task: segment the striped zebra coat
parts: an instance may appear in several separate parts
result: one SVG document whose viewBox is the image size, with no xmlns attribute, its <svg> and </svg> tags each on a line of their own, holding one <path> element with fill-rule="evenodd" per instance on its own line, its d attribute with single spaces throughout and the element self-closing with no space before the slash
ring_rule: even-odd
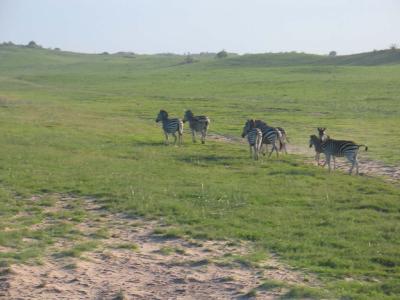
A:
<svg viewBox="0 0 400 300">
<path fill-rule="evenodd" d="M 279 143 L 280 145 L 279 150 L 282 151 L 284 151 L 286 155 L 287 153 L 287 151 L 286 144 L 289 143 L 289 139 L 288 139 L 286 131 L 281 127 L 276 127 L 276 128 L 280 133 Z"/>
<path fill-rule="evenodd" d="M 319 163 L 320 158 L 320 154 L 323 153 L 322 144 L 323 143 L 321 139 L 315 135 L 310 135 L 309 147 L 312 148 L 314 145 L 315 153 L 315 161 L 316 161 L 318 166 L 320 165 L 320 161 Z M 336 164 L 335 157 L 333 157 L 334 165 L 334 170 L 336 166 Z"/>
<path fill-rule="evenodd" d="M 328 138 L 328 139 L 322 142 L 321 145 L 322 150 L 326 157 L 326 161 L 324 165 L 328 162 L 329 171 L 331 171 L 331 167 L 330 163 L 331 157 L 335 158 L 336 157 L 346 157 L 352 164 L 349 170 L 349 174 L 351 175 L 355 165 L 356 169 L 356 173 L 358 176 L 359 172 L 358 160 L 357 156 L 360 147 L 365 147 L 365 152 L 369 148 L 365 145 L 357 144 L 351 141 L 341 140 L 336 140 Z"/>
<path fill-rule="evenodd" d="M 247 137 L 248 143 L 249 145 L 250 155 L 254 160 L 258 160 L 261 149 L 263 136 L 262 135 L 262 131 L 258 128 L 255 127 L 255 125 L 254 120 L 247 120 L 243 128 L 242 135 L 243 139 L 246 135 Z"/>
<path fill-rule="evenodd" d="M 183 122 L 189 121 L 189 126 L 191 130 L 193 144 L 194 143 L 196 142 L 195 135 L 198 131 L 201 135 L 201 141 L 203 145 L 205 142 L 206 137 L 210 121 L 209 117 L 205 116 L 194 116 L 191 110 L 187 110 L 184 115 Z"/>
<path fill-rule="evenodd" d="M 169 145 L 169 135 L 173 135 L 174 137 L 174 144 L 176 144 L 177 140 L 178 139 L 179 144 L 182 144 L 183 126 L 183 121 L 177 118 L 168 118 L 168 113 L 164 110 L 160 110 L 160 111 L 157 116 L 156 121 L 157 123 L 161 121 L 162 122 L 162 126 L 165 136 L 165 144 Z M 177 137 L 176 133 L 178 133 L 178 138 Z"/>
<path fill-rule="evenodd" d="M 278 147 L 276 146 L 276 142 L 277 142 L 281 143 L 282 135 L 280 131 L 273 127 L 268 126 L 266 123 L 260 120 L 254 120 L 256 121 L 250 120 L 254 122 L 255 127 L 260 129 L 262 133 L 263 138 L 262 139 L 262 144 L 266 145 L 265 146 L 265 149 L 267 149 L 267 145 L 271 143 L 272 147 L 271 151 L 268 156 L 269 157 L 271 156 L 274 150 L 279 157 L 278 151 Z M 263 152 L 263 155 L 265 155 L 265 152 Z"/>
</svg>

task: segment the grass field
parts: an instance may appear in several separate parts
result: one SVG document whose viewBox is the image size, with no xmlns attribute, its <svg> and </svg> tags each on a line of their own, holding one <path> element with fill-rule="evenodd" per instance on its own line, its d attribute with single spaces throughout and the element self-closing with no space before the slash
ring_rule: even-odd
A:
<svg viewBox="0 0 400 300">
<path fill-rule="evenodd" d="M 7 250 L 0 252 L 0 259 L 8 263 L 39 260 L 42 252 L 60 236 L 79 240 L 79 232 L 74 232 L 65 220 L 70 217 L 74 223 L 86 217 L 86 212 L 76 205 L 64 214 L 55 214 L 52 228 L 35 227 L 45 216 L 44 207 L 52 205 L 52 200 L 31 201 L 32 194 L 69 193 L 97 197 L 110 211 L 124 211 L 149 217 L 163 217 L 168 223 L 178 225 L 173 234 L 187 234 L 200 238 L 236 238 L 254 241 L 262 249 L 276 253 L 286 262 L 305 271 L 317 274 L 334 298 L 357 299 L 396 299 L 400 297 L 400 190 L 398 185 L 387 183 L 380 178 L 352 177 L 339 173 L 328 175 L 326 170 L 304 164 L 302 156 L 290 155 L 283 158 L 254 162 L 249 159 L 247 146 L 241 144 L 210 141 L 205 145 L 191 144 L 189 135 L 185 133 L 183 147 L 164 147 L 161 130 L 154 120 L 160 108 L 166 109 L 171 115 L 183 117 L 184 110 L 190 108 L 196 113 L 210 115 L 212 132 L 240 136 L 243 121 L 252 116 L 286 128 L 293 143 L 307 147 L 308 137 L 319 126 L 327 126 L 330 136 L 353 139 L 370 146 L 369 158 L 398 166 L 400 139 L 398 128 L 400 124 L 400 64 L 394 64 L 390 55 L 389 64 L 374 65 L 365 56 L 356 63 L 348 58 L 335 63 L 321 62 L 321 57 L 303 59 L 304 55 L 289 54 L 280 65 L 276 56 L 234 57 L 219 62 L 208 56 L 196 56 L 197 63 L 181 64 L 183 57 L 175 55 L 131 56 L 77 54 L 39 49 L 1 46 L 0 51 L 0 170 L 0 246 Z M 33 244 L 27 244 L 26 238 L 38 240 Z"/>
</svg>

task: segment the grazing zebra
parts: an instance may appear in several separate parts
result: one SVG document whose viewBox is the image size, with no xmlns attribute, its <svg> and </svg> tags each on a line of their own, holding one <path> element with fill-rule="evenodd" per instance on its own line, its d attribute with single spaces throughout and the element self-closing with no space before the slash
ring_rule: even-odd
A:
<svg viewBox="0 0 400 300">
<path fill-rule="evenodd" d="M 174 144 L 176 144 L 177 140 L 176 132 L 178 132 L 179 145 L 180 144 L 182 144 L 183 124 L 182 120 L 175 118 L 169 119 L 168 117 L 168 113 L 164 110 L 160 110 L 157 117 L 155 121 L 158 122 L 162 121 L 162 127 L 165 135 L 166 141 L 165 139 L 165 144 L 169 145 L 169 134 L 173 135 L 174 137 Z"/>
<path fill-rule="evenodd" d="M 281 131 L 273 127 L 268 126 L 266 123 L 260 120 L 248 120 L 249 123 L 249 121 L 253 121 L 255 127 L 260 129 L 262 133 L 263 138 L 261 143 L 265 144 L 265 149 L 267 149 L 267 145 L 270 144 L 272 145 L 272 149 L 268 156 L 269 158 L 275 149 L 277 156 L 279 156 L 278 151 L 278 147 L 277 149 L 276 142 L 278 141 L 281 143 L 282 136 Z M 263 152 L 263 155 L 265 155 L 265 152 Z"/>
<path fill-rule="evenodd" d="M 255 127 L 255 123 L 254 120 L 247 120 L 243 128 L 242 135 L 243 139 L 247 134 L 247 138 L 249 145 L 250 153 L 250 157 L 253 157 L 257 161 L 259 157 L 259 153 L 261 149 L 263 137 L 262 135 L 262 131 L 258 128 Z"/>
<path fill-rule="evenodd" d="M 203 145 L 205 142 L 206 137 L 208 129 L 210 123 L 210 119 L 206 116 L 194 116 L 191 110 L 187 110 L 184 115 L 183 122 L 184 122 L 188 121 L 191 130 L 193 143 L 197 142 L 196 141 L 195 138 L 195 133 L 200 131 L 201 135 L 201 141 Z"/>
<path fill-rule="evenodd" d="M 366 152 L 369 148 L 365 145 L 357 144 L 351 141 L 341 140 L 336 140 L 328 138 L 328 139 L 322 142 L 321 146 L 322 150 L 326 157 L 326 161 L 324 165 L 328 162 L 329 171 L 331 171 L 330 161 L 331 157 L 346 157 L 352 164 L 349 170 L 350 176 L 355 165 L 356 167 L 356 174 L 359 175 L 358 161 L 357 157 L 359 148 L 364 146 Z"/>
</svg>

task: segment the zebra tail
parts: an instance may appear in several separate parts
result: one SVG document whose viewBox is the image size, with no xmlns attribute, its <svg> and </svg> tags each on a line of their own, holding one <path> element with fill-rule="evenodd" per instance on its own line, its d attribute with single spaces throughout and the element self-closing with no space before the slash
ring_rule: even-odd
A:
<svg viewBox="0 0 400 300">
<path fill-rule="evenodd" d="M 368 151 L 368 146 L 363 144 L 356 145 L 359 147 L 365 147 L 365 151 Z"/>
</svg>

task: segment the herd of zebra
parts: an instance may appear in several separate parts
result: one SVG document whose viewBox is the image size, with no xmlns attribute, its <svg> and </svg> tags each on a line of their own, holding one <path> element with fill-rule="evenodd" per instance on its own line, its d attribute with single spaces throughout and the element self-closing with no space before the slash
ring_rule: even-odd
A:
<svg viewBox="0 0 400 300">
<path fill-rule="evenodd" d="M 281 127 L 272 127 L 260 120 L 249 119 L 245 123 L 242 133 L 242 138 L 246 137 L 250 148 L 250 156 L 257 161 L 260 153 L 266 154 L 268 145 L 273 146 L 268 156 L 269 158 L 275 150 L 278 157 L 281 150 L 287 153 L 286 145 L 289 141 L 285 130 Z M 346 157 L 351 164 L 348 174 L 351 174 L 355 166 L 357 176 L 359 172 L 357 155 L 360 147 L 364 146 L 366 152 L 369 148 L 365 145 L 357 144 L 351 141 L 331 139 L 325 132 L 327 128 L 318 128 L 318 135 L 310 135 L 309 148 L 314 147 L 316 153 L 315 158 L 318 165 L 320 165 L 319 161 L 321 152 L 325 155 L 324 167 L 327 163 L 331 172 L 331 158 L 333 159 L 334 165 L 334 170 L 336 167 L 336 157 Z M 169 135 L 174 136 L 174 143 L 182 144 L 183 126 L 184 122 L 189 122 L 193 142 L 196 142 L 196 133 L 201 133 L 201 141 L 204 145 L 210 123 L 209 116 L 195 116 L 190 109 L 186 111 L 183 120 L 176 118 L 169 118 L 168 113 L 164 110 L 160 110 L 156 118 L 156 122 L 162 122 L 162 126 L 165 136 L 165 143 L 169 144 Z"/>
</svg>

